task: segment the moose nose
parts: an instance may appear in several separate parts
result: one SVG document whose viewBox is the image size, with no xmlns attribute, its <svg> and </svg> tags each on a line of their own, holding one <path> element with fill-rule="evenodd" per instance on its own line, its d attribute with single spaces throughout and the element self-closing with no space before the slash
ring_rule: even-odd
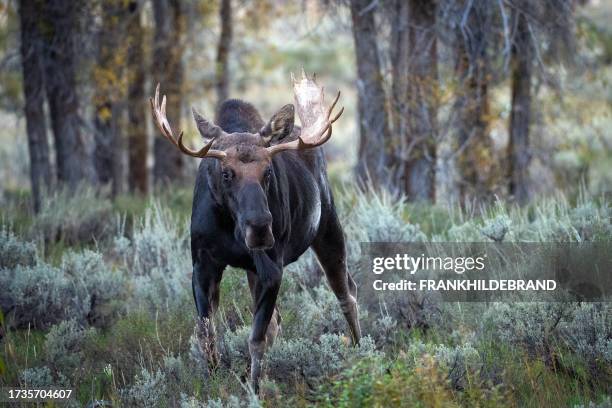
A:
<svg viewBox="0 0 612 408">
<path fill-rule="evenodd" d="M 256 217 L 251 217 L 246 220 L 245 243 L 249 249 L 270 249 L 274 244 L 274 238 L 272 232 L 272 215 L 268 212 L 259 215 Z"/>
</svg>

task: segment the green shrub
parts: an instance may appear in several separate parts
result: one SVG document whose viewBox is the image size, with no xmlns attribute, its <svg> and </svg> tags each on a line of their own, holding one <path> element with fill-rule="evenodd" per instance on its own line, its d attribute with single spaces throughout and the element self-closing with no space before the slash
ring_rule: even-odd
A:
<svg viewBox="0 0 612 408">
<path fill-rule="evenodd" d="M 205 408 L 208 406 L 193 396 L 189 396 L 182 393 L 181 395 L 180 408 Z"/>
<path fill-rule="evenodd" d="M 33 266 L 36 262 L 37 254 L 35 245 L 30 242 L 25 242 L 17 238 L 11 230 L 5 225 L 3 225 L 0 230 L 0 269 L 8 268 L 9 269 L 14 268 L 19 265 L 24 266 Z"/>
<path fill-rule="evenodd" d="M 442 344 L 427 344 L 417 341 L 410 345 L 407 352 L 407 357 L 413 361 L 418 365 L 422 363 L 422 356 L 429 355 L 433 358 L 438 368 L 442 371 L 446 373 L 445 378 L 447 378 L 451 387 L 457 390 L 465 390 L 468 386 L 468 378 L 476 379 L 483 365 L 482 359 L 478 352 L 472 345 L 468 343 L 456 346 L 449 346 Z"/>
<path fill-rule="evenodd" d="M 262 405 L 258 398 L 254 393 L 250 392 L 244 399 L 234 395 L 230 395 L 224 402 L 220 399 L 213 399 L 208 401 L 203 407 L 208 408 L 261 408 Z"/>
<path fill-rule="evenodd" d="M 222 297 L 217 319 L 218 345 L 222 365 L 210 373 L 193 332 L 195 315 L 189 279 L 191 269 L 188 229 L 185 222 L 157 203 L 140 215 L 136 207 L 129 231 L 108 229 L 95 239 L 114 233 L 114 241 L 101 240 L 96 251 L 63 250 L 56 264 L 37 257 L 35 245 L 23 242 L 5 227 L 0 235 L 0 302 L 10 326 L 1 358 L 12 373 L 12 381 L 43 386 L 67 383 L 80 389 L 78 395 L 84 404 L 94 396 L 128 406 L 156 406 L 211 407 L 284 406 L 316 403 L 332 406 L 496 406 L 553 402 L 563 405 L 596 400 L 610 388 L 611 312 L 606 304 L 521 303 L 513 304 L 442 304 L 436 297 L 388 291 L 383 298 L 368 297 L 361 288 L 358 298 L 364 339 L 359 347 L 351 347 L 341 307 L 326 282 L 311 250 L 286 270 L 278 302 L 282 317 L 282 334 L 264 357 L 265 376 L 261 383 L 261 403 L 248 390 L 250 315 L 251 298 L 243 271 L 227 270 L 222 285 Z M 347 192 L 337 198 L 347 240 L 349 269 L 360 286 L 364 281 L 358 272 L 361 241 L 604 241 L 610 239 L 610 212 L 607 204 L 581 199 L 575 209 L 565 200 L 543 201 L 523 209 L 498 204 L 475 214 L 461 213 L 446 214 L 442 224 L 426 229 L 437 234 L 429 239 L 419 226 L 428 224 L 429 211 L 410 212 L 417 207 L 380 193 Z M 13 332 L 13 328 L 51 328 L 48 333 L 36 331 L 37 343 L 15 347 L 15 338 L 24 344 L 25 332 Z M 87 328 L 103 325 L 104 331 Z"/>
<path fill-rule="evenodd" d="M 590 401 L 587 405 L 575 405 L 574 408 L 612 408 L 612 401 L 610 397 L 606 395 L 606 397 L 602 399 L 599 403 L 597 402 Z"/>
<path fill-rule="evenodd" d="M 159 368 L 153 372 L 143 368 L 140 373 L 136 378 L 134 384 L 128 388 L 120 390 L 120 394 L 122 402 L 125 406 L 136 407 L 162 407 L 166 406 L 167 399 L 166 388 L 166 379 L 164 374 Z"/>
<path fill-rule="evenodd" d="M 198 378 L 193 365 L 179 356 L 165 355 L 158 368 L 142 368 L 136 376 L 133 384 L 120 390 L 119 394 L 122 402 L 125 406 L 140 407 L 192 406 L 198 407 L 204 405 L 194 397 Z"/>
<path fill-rule="evenodd" d="M 506 214 L 499 214 L 494 218 L 485 220 L 483 225 L 480 229 L 481 234 L 495 242 L 502 242 L 506 236 L 511 227 L 512 221 Z"/>
<path fill-rule="evenodd" d="M 485 312 L 483 328 L 485 337 L 489 336 L 503 344 L 511 345 L 525 351 L 531 358 L 537 358 L 550 368 L 578 372 L 584 367 L 594 380 L 603 383 L 608 383 L 612 377 L 612 315 L 608 303 L 592 303 L 588 304 L 532 302 L 533 303 L 495 304 Z M 567 355 L 568 351 L 574 354 L 577 358 Z"/>
<path fill-rule="evenodd" d="M 180 304 L 190 289 L 190 283 L 189 276 L 192 269 L 187 228 L 178 226 L 177 220 L 157 204 L 147 210 L 142 220 L 135 225 L 131 240 L 122 235 L 115 238 L 113 252 L 115 256 L 124 264 L 129 273 L 133 294 L 130 308 L 142 308 L 154 312 L 161 309 L 168 310 Z"/>
<path fill-rule="evenodd" d="M 67 318 L 74 317 L 83 322 L 90 310 L 86 289 L 71 281 L 59 268 L 42 263 L 31 267 L 18 266 L 13 269 L 6 269 L 0 270 L 0 303 L 5 313 L 9 327 L 31 327 L 43 328 L 48 327 Z"/>
<path fill-rule="evenodd" d="M 560 322 L 560 336 L 567 347 L 575 353 L 587 367 L 594 378 L 604 381 L 612 379 L 612 311 L 609 303 L 592 303 L 577 305 L 571 320 Z"/>
<path fill-rule="evenodd" d="M 112 211 L 112 205 L 110 201 L 102 197 L 93 188 L 83 185 L 74 190 L 65 189 L 45 198 L 41 211 L 36 215 L 30 230 L 30 236 L 35 237 L 42 236 L 46 242 L 62 241 L 71 245 L 100 241 L 111 236 L 116 225 L 116 219 Z"/>
<path fill-rule="evenodd" d="M 285 296 L 278 302 L 282 315 L 287 317 L 287 323 L 291 322 L 291 324 L 283 324 L 283 331 L 285 336 L 289 338 L 300 337 L 315 339 L 323 333 L 345 333 L 348 329 L 346 322 L 339 303 L 332 291 L 327 285 L 320 285 L 311 290 L 304 289 L 300 289 L 293 293 L 285 292 Z"/>
<path fill-rule="evenodd" d="M 551 363 L 554 349 L 558 346 L 558 336 L 560 324 L 572 320 L 575 305 L 567 303 L 555 302 L 530 302 L 528 303 L 515 303 L 509 304 L 495 303 L 488 308 L 483 317 L 483 329 L 504 344 L 514 345 L 523 348 L 532 357 L 542 358 L 546 363 Z"/>
<path fill-rule="evenodd" d="M 375 190 L 369 191 L 356 190 L 354 195 L 344 191 L 353 200 L 346 202 L 340 199 L 340 209 L 343 228 L 346 236 L 347 256 L 347 267 L 355 276 L 360 269 L 359 263 L 361 255 L 360 242 L 420 242 L 425 241 L 427 237 L 421 230 L 418 224 L 412 224 L 406 221 L 407 205 L 403 198 L 395 198 L 389 192 Z"/>
<path fill-rule="evenodd" d="M 612 221 L 611 223 L 612 212 L 607 202 L 599 206 L 591 201 L 589 202 L 583 202 L 569 212 L 569 219 L 572 225 L 579 235 L 582 241 L 612 241 Z"/>
<path fill-rule="evenodd" d="M 119 270 L 112 270 L 104 261 L 101 253 L 88 250 L 81 252 L 67 252 L 62 259 L 61 270 L 74 284 L 81 285 L 86 291 L 89 301 L 89 311 L 85 317 L 89 324 L 100 327 L 108 326 L 112 320 L 124 310 L 128 286 L 125 274 Z"/>
<path fill-rule="evenodd" d="M 379 357 L 361 361 L 334 378 L 333 383 L 321 387 L 319 405 L 330 407 L 374 406 L 379 407 L 447 407 L 472 406 L 491 407 L 512 406 L 512 403 L 505 402 L 499 389 L 488 389 L 481 383 L 474 381 L 463 391 L 457 391 L 450 386 L 446 368 L 441 367 L 433 355 L 425 353 L 413 359 L 403 356 L 391 362 Z"/>
<path fill-rule="evenodd" d="M 67 252 L 59 268 L 40 262 L 32 266 L 18 266 L 11 269 L 0 269 L 0 305 L 5 312 L 10 326 L 46 328 L 56 323 L 73 318 L 82 323 L 87 322 L 98 325 L 106 324 L 122 310 L 124 295 L 127 288 L 120 272 L 111 270 L 103 261 L 100 254 L 90 251 L 79 253 Z"/>
<path fill-rule="evenodd" d="M 221 361 L 224 365 L 230 368 L 235 372 L 240 373 L 246 373 L 247 366 L 250 361 L 250 355 L 248 347 L 248 340 L 251 329 L 247 326 L 238 327 L 236 331 L 225 330 L 221 335 L 217 345 Z M 192 350 L 192 354 L 199 363 L 206 367 L 208 358 L 201 356 L 200 348 L 197 344 L 194 335 Z"/>
<path fill-rule="evenodd" d="M 291 291 L 300 290 L 304 288 L 315 288 L 325 281 L 323 271 L 313 251 L 309 249 L 295 262 L 285 267 L 285 271 L 283 279 L 283 286 L 286 291 Z"/>
<path fill-rule="evenodd" d="M 324 334 L 316 341 L 300 338 L 287 340 L 279 339 L 265 354 L 265 362 L 268 375 L 273 381 L 288 383 L 305 381 L 309 383 L 338 373 L 352 361 L 377 355 L 373 340 L 368 337 L 363 337 L 359 346 L 352 347 L 348 338 L 334 334 Z"/>
<path fill-rule="evenodd" d="M 68 385 L 68 380 L 64 377 L 62 377 L 59 383 L 57 378 L 53 376 L 51 369 L 45 365 L 40 367 L 34 367 L 23 370 L 20 374 L 20 380 L 25 387 L 34 388 L 41 388 L 64 385 Z"/>
<path fill-rule="evenodd" d="M 196 366 L 201 368 L 202 374 L 203 375 L 207 374 L 208 366 L 208 359 L 200 346 L 199 341 L 197 334 L 197 327 L 194 326 L 194 330 L 192 334 L 189 339 L 189 358 Z"/>
<path fill-rule="evenodd" d="M 516 239 L 521 241 L 544 242 L 573 242 L 596 241 L 612 241 L 612 226 L 609 206 L 607 202 L 599 204 L 592 200 L 588 200 L 584 197 L 580 198 L 577 207 L 572 207 L 563 196 L 559 195 L 554 199 L 544 200 L 535 204 L 529 215 L 518 214 L 522 221 L 517 227 L 515 233 Z"/>
<path fill-rule="evenodd" d="M 345 216 L 348 217 L 345 229 L 347 229 L 349 238 L 358 242 L 422 242 L 427 238 L 418 225 L 414 225 L 406 221 L 407 209 L 406 201 L 402 198 L 395 198 L 387 192 L 369 192 L 357 191 L 354 205 Z"/>
<path fill-rule="evenodd" d="M 45 360 L 50 367 L 54 368 L 55 372 L 60 373 L 69 377 L 74 377 L 76 371 L 78 371 L 82 366 L 84 358 L 83 349 L 90 340 L 91 342 L 96 333 L 95 329 L 81 327 L 73 318 L 72 320 L 64 321 L 52 327 L 46 337 L 44 345 Z"/>
</svg>

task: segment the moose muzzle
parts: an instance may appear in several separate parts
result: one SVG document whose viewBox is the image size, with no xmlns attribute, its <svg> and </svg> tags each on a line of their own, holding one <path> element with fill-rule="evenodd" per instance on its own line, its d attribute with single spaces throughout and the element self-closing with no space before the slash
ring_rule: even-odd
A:
<svg viewBox="0 0 612 408">
<path fill-rule="evenodd" d="M 261 249 L 270 249 L 274 244 L 274 240 L 271 223 L 271 215 L 269 218 L 270 222 L 252 223 L 247 223 L 245 230 L 245 243 L 248 248 L 252 250 Z"/>
<path fill-rule="evenodd" d="M 244 236 L 246 246 L 252 250 L 259 250 L 272 248 L 275 242 L 272 231 L 272 216 L 268 208 L 267 200 L 264 191 L 258 183 L 253 183 L 243 188 L 240 195 L 240 211 L 242 215 L 241 225 Z"/>
</svg>

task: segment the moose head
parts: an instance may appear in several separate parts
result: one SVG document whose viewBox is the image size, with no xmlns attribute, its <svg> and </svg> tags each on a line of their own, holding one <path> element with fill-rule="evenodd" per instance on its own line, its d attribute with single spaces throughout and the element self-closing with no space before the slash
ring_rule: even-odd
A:
<svg viewBox="0 0 612 408">
<path fill-rule="evenodd" d="M 340 96 L 340 91 L 329 108 L 325 109 L 323 88 L 302 74 L 302 79 L 297 81 L 293 78 L 294 97 L 302 127 L 298 137 L 294 140 L 282 141 L 293 133 L 295 108 L 292 104 L 285 105 L 256 133 L 228 133 L 192 109 L 197 128 L 206 143 L 200 150 L 192 150 L 183 145 L 183 131 L 178 132 L 178 137 L 175 136 L 166 116 L 166 97 L 159 99 L 159 83 L 156 89 L 155 97 L 150 99 L 154 120 L 161 133 L 165 137 L 183 153 L 192 157 L 216 159 L 219 163 L 213 167 L 213 179 L 217 181 L 213 187 L 213 194 L 225 208 L 229 210 L 246 245 L 250 250 L 269 249 L 275 244 L 272 228 L 272 216 L 268 206 L 267 191 L 275 176 L 272 160 L 275 155 L 288 150 L 296 151 L 310 149 L 320 146 L 330 139 L 332 132 L 332 125 L 343 113 L 344 107 L 332 118 L 333 110 Z"/>
</svg>

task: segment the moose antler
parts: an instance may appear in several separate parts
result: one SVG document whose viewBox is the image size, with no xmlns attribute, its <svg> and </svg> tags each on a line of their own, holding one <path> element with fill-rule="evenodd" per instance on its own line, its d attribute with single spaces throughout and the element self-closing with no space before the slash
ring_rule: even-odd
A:
<svg viewBox="0 0 612 408">
<path fill-rule="evenodd" d="M 161 132 L 163 136 L 185 154 L 190 156 L 199 158 L 210 157 L 220 159 L 226 158 L 226 153 L 219 150 L 211 149 L 212 145 L 216 138 L 211 139 L 204 147 L 197 151 L 191 150 L 184 145 L 182 140 L 183 134 L 182 130 L 179 133 L 178 138 L 175 138 L 170 125 L 166 116 L 166 97 L 164 94 L 160 106 L 159 97 L 160 86 L 158 83 L 156 89 L 154 98 L 149 98 L 155 123 Z"/>
<path fill-rule="evenodd" d="M 317 84 L 314 78 L 309 79 L 302 69 L 302 78 L 298 81 L 292 76 L 294 94 L 297 110 L 302 126 L 301 133 L 298 139 L 293 141 L 272 146 L 267 148 L 268 152 L 272 155 L 287 150 L 298 150 L 314 148 L 323 144 L 331 138 L 332 130 L 332 125 L 342 114 L 345 108 L 341 108 L 337 115 L 332 118 L 332 112 L 340 96 L 340 91 L 337 95 L 329 109 L 325 109 L 324 98 L 324 89 Z"/>
</svg>

